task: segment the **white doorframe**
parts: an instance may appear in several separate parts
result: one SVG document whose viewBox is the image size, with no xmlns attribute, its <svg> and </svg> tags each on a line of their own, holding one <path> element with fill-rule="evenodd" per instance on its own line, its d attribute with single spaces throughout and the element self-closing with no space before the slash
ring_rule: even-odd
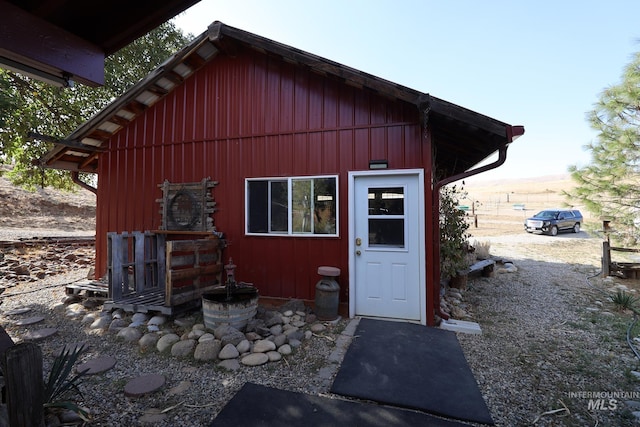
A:
<svg viewBox="0 0 640 427">
<path fill-rule="evenodd" d="M 426 308 L 426 275 L 425 242 L 425 215 L 424 208 L 425 204 L 424 185 L 424 169 L 401 169 L 395 170 L 353 171 L 348 173 L 348 206 L 349 270 L 349 317 L 355 317 L 355 294 L 356 290 L 355 275 L 355 253 L 356 249 L 355 240 L 355 182 L 357 177 L 370 176 L 382 177 L 389 176 L 398 176 L 405 175 L 417 177 L 418 183 L 418 206 L 420 206 L 418 215 L 419 243 L 419 284 L 420 306 L 420 324 L 427 325 Z"/>
</svg>

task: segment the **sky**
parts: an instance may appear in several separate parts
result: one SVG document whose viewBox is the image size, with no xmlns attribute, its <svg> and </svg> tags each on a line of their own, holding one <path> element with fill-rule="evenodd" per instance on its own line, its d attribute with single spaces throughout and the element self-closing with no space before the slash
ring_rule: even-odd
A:
<svg viewBox="0 0 640 427">
<path fill-rule="evenodd" d="M 217 21 L 291 46 L 445 100 L 512 125 L 523 125 L 526 133 L 509 147 L 506 163 L 497 169 L 479 175 L 478 179 L 505 180 L 565 174 L 569 165 L 582 166 L 590 162 L 590 153 L 583 147 L 597 139 L 586 118 L 604 89 L 621 82 L 624 68 L 640 48 L 640 2 L 633 0 L 539 0 L 535 1 L 505 0 L 327 0 L 320 1 L 292 0 L 202 0 L 173 20 L 182 31 L 196 35 L 203 33 L 212 22 Z"/>
</svg>

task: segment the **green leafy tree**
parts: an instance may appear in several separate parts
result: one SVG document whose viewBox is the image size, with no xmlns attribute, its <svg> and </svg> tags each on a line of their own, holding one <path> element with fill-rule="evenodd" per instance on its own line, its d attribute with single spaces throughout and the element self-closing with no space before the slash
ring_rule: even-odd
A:
<svg viewBox="0 0 640 427">
<path fill-rule="evenodd" d="M 28 135 L 34 133 L 58 139 L 62 139 L 140 80 L 189 41 L 187 37 L 170 20 L 105 59 L 105 86 L 96 88 L 80 85 L 70 88 L 58 88 L 11 71 L 0 69 L 0 164 L 10 165 L 9 177 L 13 183 L 28 188 L 51 186 L 68 190 L 74 186 L 67 172 L 38 167 L 38 161 L 53 145 Z"/>
<path fill-rule="evenodd" d="M 591 163 L 583 167 L 572 166 L 568 169 L 577 185 L 574 190 L 566 193 L 572 200 L 576 200 L 585 205 L 586 209 L 599 217 L 613 221 L 617 233 L 616 240 L 628 245 L 636 245 L 640 236 L 638 227 L 640 223 L 640 196 L 638 192 L 640 188 L 640 51 L 624 69 L 621 83 L 604 90 L 594 108 L 587 116 L 591 126 L 597 133 L 597 139 L 585 148 L 591 152 Z"/>
<path fill-rule="evenodd" d="M 451 278 L 457 276 L 459 270 L 468 267 L 467 255 L 469 234 L 468 233 L 469 224 L 466 220 L 466 213 L 458 208 L 460 200 L 465 198 L 466 194 L 462 187 L 454 186 L 444 186 L 440 191 L 440 253 L 441 275 L 444 278 Z"/>
</svg>

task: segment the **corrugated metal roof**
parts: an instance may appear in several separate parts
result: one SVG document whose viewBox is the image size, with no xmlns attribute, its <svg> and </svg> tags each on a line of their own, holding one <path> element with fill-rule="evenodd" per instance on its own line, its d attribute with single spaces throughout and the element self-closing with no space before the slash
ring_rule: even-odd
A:
<svg viewBox="0 0 640 427">
<path fill-rule="evenodd" d="M 78 128 L 65 139 L 72 144 L 59 144 L 42 159 L 46 167 L 95 173 L 101 147 L 116 133 L 139 115 L 181 84 L 200 68 L 221 53 L 233 55 L 237 43 L 307 68 L 330 78 L 339 79 L 347 84 L 373 91 L 388 98 L 397 99 L 413 104 L 424 113 L 425 124 L 429 122 L 436 151 L 436 164 L 444 177 L 467 170 L 483 160 L 501 147 L 511 142 L 510 125 L 429 95 L 332 61 L 216 21 L 204 32 L 162 64 L 124 94 Z"/>
</svg>

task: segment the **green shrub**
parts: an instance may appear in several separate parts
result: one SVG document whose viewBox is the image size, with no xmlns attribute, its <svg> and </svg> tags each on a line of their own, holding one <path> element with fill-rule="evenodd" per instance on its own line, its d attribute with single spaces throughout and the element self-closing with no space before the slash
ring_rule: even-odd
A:
<svg viewBox="0 0 640 427">
<path fill-rule="evenodd" d="M 469 264 L 467 255 L 468 253 L 468 239 L 470 236 L 467 232 L 469 225 L 466 219 L 466 213 L 462 210 L 458 208 L 460 200 L 467 196 L 463 189 L 454 185 L 443 187 L 440 191 L 440 256 L 441 278 L 448 279 L 456 276 L 458 271 L 467 268 Z"/>
</svg>

